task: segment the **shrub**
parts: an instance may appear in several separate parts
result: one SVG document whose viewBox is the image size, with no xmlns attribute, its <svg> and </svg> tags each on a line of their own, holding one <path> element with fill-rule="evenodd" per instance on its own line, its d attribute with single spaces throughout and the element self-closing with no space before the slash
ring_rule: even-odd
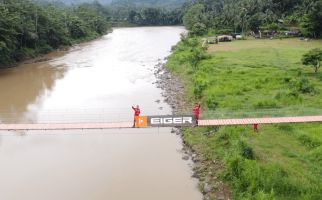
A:
<svg viewBox="0 0 322 200">
<path fill-rule="evenodd" d="M 225 161 L 228 167 L 228 173 L 226 174 L 226 178 L 230 178 L 228 179 L 232 180 L 241 176 L 243 169 L 243 159 L 240 155 L 236 154 L 232 154 L 234 155 L 227 156 L 226 160 Z"/>
<path fill-rule="evenodd" d="M 255 104 L 255 108 L 276 108 L 278 107 L 277 103 L 273 100 L 262 100 L 264 101 L 259 101 L 259 102 Z"/>
<path fill-rule="evenodd" d="M 298 137 L 298 139 L 301 143 L 307 147 L 311 148 L 315 148 L 321 146 L 321 142 L 319 140 L 309 137 L 311 136 L 306 135 L 302 135 Z"/>
<path fill-rule="evenodd" d="M 203 91 L 207 88 L 209 84 L 209 80 L 206 78 L 204 74 L 200 73 L 199 73 L 195 75 L 193 79 L 193 93 L 197 99 L 201 98 L 202 96 Z"/>
<path fill-rule="evenodd" d="M 257 200 L 275 200 L 275 195 L 273 189 L 270 193 L 266 193 L 263 191 L 259 191 L 256 193 L 254 195 L 252 199 Z"/>
<path fill-rule="evenodd" d="M 289 83 L 291 80 L 291 78 L 289 77 L 284 77 L 284 79 L 283 79 L 285 83 Z"/>
<path fill-rule="evenodd" d="M 229 144 L 229 148 L 230 147 L 232 143 L 240 138 L 241 134 L 239 134 L 243 131 L 243 127 L 236 127 L 233 126 L 229 127 L 225 127 L 221 129 L 220 130 L 217 135 L 217 141 L 225 146 L 225 149 Z"/>
<path fill-rule="evenodd" d="M 305 65 L 310 65 L 314 67 L 315 74 L 316 73 L 317 73 L 319 68 L 320 68 L 322 60 L 322 50 L 318 48 L 316 48 L 309 51 L 309 52 L 303 55 L 302 62 Z"/>
<path fill-rule="evenodd" d="M 17 50 L 12 54 L 12 57 L 15 59 L 13 60 L 19 61 L 23 60 L 26 56 L 24 51 L 21 49 Z"/>
<path fill-rule="evenodd" d="M 314 93 L 315 91 L 313 84 L 310 83 L 308 79 L 303 78 L 303 79 L 300 80 L 298 86 L 298 90 L 303 93 L 306 94 L 310 93 Z"/>
<path fill-rule="evenodd" d="M 280 100 L 284 95 L 285 97 L 285 93 L 281 92 L 278 92 L 275 96 L 274 98 L 278 100 Z"/>
<path fill-rule="evenodd" d="M 311 83 L 310 82 L 307 78 L 300 78 L 302 79 L 297 80 L 299 79 L 292 79 L 290 82 L 291 88 L 294 92 L 294 89 L 299 92 L 303 94 L 312 94 L 316 92 L 313 84 Z"/>
<path fill-rule="evenodd" d="M 218 102 L 216 100 L 216 96 L 215 94 L 211 94 L 207 96 L 205 100 L 207 107 L 211 110 L 215 110 L 218 106 Z"/>
<path fill-rule="evenodd" d="M 52 51 L 54 49 L 52 47 L 47 44 L 45 44 L 41 45 L 38 49 L 38 52 L 41 53 L 48 53 Z"/>
<path fill-rule="evenodd" d="M 277 101 L 283 105 L 287 105 L 294 104 L 296 102 L 302 102 L 303 99 L 302 98 L 297 90 L 293 90 L 289 91 L 283 91 L 277 92 L 275 96 L 274 97 Z"/>
<path fill-rule="evenodd" d="M 278 125 L 277 125 L 279 130 L 281 130 L 289 132 L 293 131 L 294 129 L 291 125 L 287 124 L 280 124 Z"/>
<path fill-rule="evenodd" d="M 253 150 L 245 141 L 241 140 L 239 140 L 238 143 L 238 148 L 241 156 L 247 159 L 249 159 L 253 160 L 255 158 Z"/>
<path fill-rule="evenodd" d="M 276 195 L 283 195 L 291 197 L 297 197 L 300 193 L 299 189 L 294 185 L 293 185 L 288 177 L 288 175 L 280 166 L 273 164 L 269 164 L 262 166 L 254 160 L 245 159 L 239 155 L 234 154 L 228 156 L 225 160 L 228 167 L 226 177 L 227 179 L 232 180 L 235 190 L 234 192 L 236 199 L 253 199 L 254 195 L 261 195 L 258 193 L 267 194 L 272 198 Z"/>
<path fill-rule="evenodd" d="M 311 161 L 319 163 L 321 166 L 322 164 L 322 146 L 320 146 L 314 149 L 310 152 L 309 153 L 307 156 L 310 161 L 311 159 Z"/>
<path fill-rule="evenodd" d="M 198 35 L 202 35 L 206 33 L 207 29 L 206 25 L 202 23 L 198 22 L 194 24 L 190 33 L 193 34 Z"/>
<path fill-rule="evenodd" d="M 294 90 L 293 90 L 291 91 L 287 94 L 287 95 L 291 97 L 299 97 L 299 95 L 300 95 L 298 91 Z"/>
</svg>

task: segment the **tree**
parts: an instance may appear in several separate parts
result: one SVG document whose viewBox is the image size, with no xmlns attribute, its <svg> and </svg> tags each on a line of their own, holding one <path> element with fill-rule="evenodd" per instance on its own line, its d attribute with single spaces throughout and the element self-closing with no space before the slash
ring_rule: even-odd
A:
<svg viewBox="0 0 322 200">
<path fill-rule="evenodd" d="M 319 68 L 320 68 L 322 60 L 322 50 L 317 48 L 310 50 L 309 52 L 303 55 L 302 62 L 305 65 L 310 65 L 314 67 L 315 73 L 317 73 Z"/>
<path fill-rule="evenodd" d="M 207 30 L 213 29 L 218 33 L 222 30 L 227 33 L 231 31 L 246 33 L 250 30 L 256 32 L 260 29 L 265 28 L 269 25 L 275 23 L 279 20 L 288 21 L 288 27 L 284 26 L 279 26 L 279 29 L 301 26 L 302 30 L 301 29 L 302 34 L 312 37 L 322 37 L 322 0 L 194 0 L 183 6 L 183 14 L 184 12 L 183 22 L 187 29 L 191 31 L 196 23 L 200 23 L 205 25 Z"/>
<path fill-rule="evenodd" d="M 87 33 L 87 28 L 85 22 L 81 20 L 78 16 L 70 16 L 68 20 L 68 26 L 71 37 L 76 39 L 84 37 L 86 37 Z"/>
<path fill-rule="evenodd" d="M 322 18 L 322 0 L 318 0 L 320 1 L 315 2 L 313 7 L 309 10 L 307 14 L 305 14 L 302 20 L 301 27 L 302 27 L 302 31 L 305 35 L 316 38 L 322 36 L 322 22 L 321 24 Z"/>
<path fill-rule="evenodd" d="M 191 30 L 191 33 L 196 35 L 200 35 L 204 34 L 207 30 L 207 28 L 205 24 L 198 22 L 194 24 Z"/>
<path fill-rule="evenodd" d="M 203 60 L 205 56 L 205 50 L 200 43 L 200 41 L 196 38 L 191 38 L 183 41 L 189 48 L 189 52 L 186 56 L 186 61 L 190 64 L 191 68 L 195 71 L 199 68 L 198 67 L 199 62 Z"/>
<path fill-rule="evenodd" d="M 199 23 L 201 22 L 202 23 L 203 22 L 202 17 L 203 19 L 203 12 L 204 6 L 201 4 L 196 4 L 194 5 L 188 9 L 186 13 L 183 17 L 183 22 L 185 26 L 188 30 L 192 30 L 195 24 L 199 22 Z"/>
<path fill-rule="evenodd" d="M 0 66 L 13 64 L 15 62 L 27 58 L 33 57 L 40 53 L 46 53 L 63 45 L 69 45 L 75 42 L 105 34 L 109 26 L 109 21 L 108 14 L 104 7 L 97 2 L 90 4 L 84 4 L 74 7 L 60 7 L 50 4 L 38 4 L 33 1 L 27 0 L 0 0 Z"/>
</svg>

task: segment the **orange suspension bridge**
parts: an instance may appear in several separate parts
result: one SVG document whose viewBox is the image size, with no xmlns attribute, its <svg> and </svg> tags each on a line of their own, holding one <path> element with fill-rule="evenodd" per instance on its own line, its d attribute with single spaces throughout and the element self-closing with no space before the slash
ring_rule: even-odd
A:
<svg viewBox="0 0 322 200">
<path fill-rule="evenodd" d="M 92 122 L 73 122 L 69 123 L 0 123 L 0 130 L 58 130 L 81 129 L 112 129 L 127 128 L 131 128 L 134 122 L 98 122 L 100 123 Z M 322 115 L 317 115 L 315 116 L 305 116 L 283 117 L 271 117 L 249 118 L 242 118 L 220 119 L 207 119 L 199 120 L 199 126 L 217 126 L 240 125 L 265 124 L 295 123 L 316 122 L 322 122 Z M 189 120 L 189 116 L 157 116 L 153 117 L 142 116 L 137 124 L 137 127 L 143 127 L 141 128 L 152 127 L 178 127 L 182 126 L 193 125 L 192 119 Z"/>
</svg>

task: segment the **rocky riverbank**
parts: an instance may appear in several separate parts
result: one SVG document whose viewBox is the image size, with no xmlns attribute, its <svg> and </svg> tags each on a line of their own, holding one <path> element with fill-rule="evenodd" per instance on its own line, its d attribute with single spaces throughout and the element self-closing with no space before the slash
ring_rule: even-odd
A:
<svg viewBox="0 0 322 200">
<path fill-rule="evenodd" d="M 184 130 L 175 128 L 171 131 L 174 133 L 181 136 L 184 144 L 182 151 L 183 153 L 182 159 L 187 160 L 191 160 L 193 163 L 193 169 L 194 173 L 193 176 L 199 180 L 199 188 L 203 195 L 203 200 L 227 200 L 232 199 L 228 188 L 218 177 L 220 172 L 223 168 L 223 166 L 220 162 L 215 160 L 211 161 L 206 159 L 205 155 L 200 154 L 196 148 L 187 144 L 185 141 L 184 133 L 183 135 Z M 160 60 L 158 64 L 154 67 L 154 73 L 157 78 L 156 85 L 163 90 L 162 94 L 166 102 L 171 106 L 173 110 L 173 114 L 191 114 L 193 102 L 189 102 L 186 98 L 186 93 L 183 82 L 180 77 L 174 75 L 166 69 L 164 62 Z"/>
<path fill-rule="evenodd" d="M 157 88 L 161 88 L 163 90 L 162 95 L 164 98 L 166 103 L 168 103 L 172 108 L 173 115 L 174 114 L 185 114 L 189 113 L 187 109 L 187 102 L 184 98 L 185 91 L 182 82 L 178 76 L 173 76 L 165 67 L 165 63 L 161 60 L 159 60 L 159 63 L 155 66 L 154 71 L 154 73 L 157 79 L 156 84 Z"/>
</svg>

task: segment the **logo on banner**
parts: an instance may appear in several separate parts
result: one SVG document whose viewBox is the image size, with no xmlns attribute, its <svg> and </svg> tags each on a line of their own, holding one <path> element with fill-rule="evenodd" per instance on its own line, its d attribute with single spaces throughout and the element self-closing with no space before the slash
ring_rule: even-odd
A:
<svg viewBox="0 0 322 200">
<path fill-rule="evenodd" d="M 147 116 L 140 116 L 136 118 L 136 127 L 147 127 L 148 125 L 148 123 Z"/>
<path fill-rule="evenodd" d="M 191 126 L 195 124 L 194 116 L 148 116 L 148 126 L 154 126 L 158 127 L 163 126 L 161 127 L 182 126 Z"/>
</svg>

